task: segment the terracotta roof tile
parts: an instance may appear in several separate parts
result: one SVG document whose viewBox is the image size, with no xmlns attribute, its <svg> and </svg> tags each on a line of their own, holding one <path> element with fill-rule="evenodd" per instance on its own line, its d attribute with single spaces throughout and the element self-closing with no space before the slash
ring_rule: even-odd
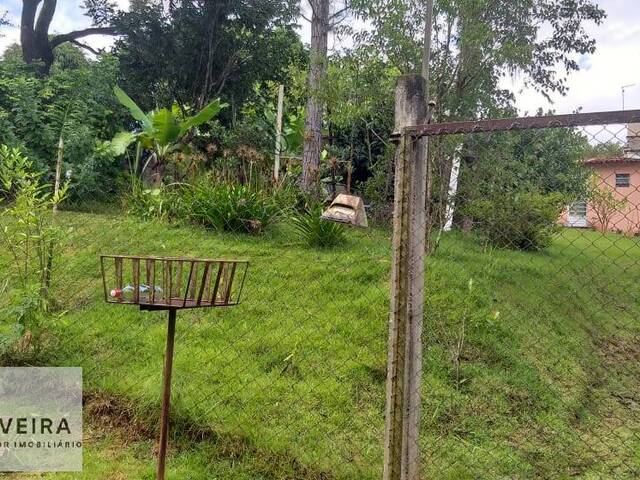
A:
<svg viewBox="0 0 640 480">
<path fill-rule="evenodd" d="M 616 156 L 611 157 L 596 157 L 583 160 L 583 164 L 606 164 L 621 163 L 640 162 L 640 157 Z"/>
</svg>

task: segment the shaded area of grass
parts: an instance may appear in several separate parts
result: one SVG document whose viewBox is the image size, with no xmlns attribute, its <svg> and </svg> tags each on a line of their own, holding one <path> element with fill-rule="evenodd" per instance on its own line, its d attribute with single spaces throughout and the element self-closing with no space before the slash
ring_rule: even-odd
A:
<svg viewBox="0 0 640 480">
<path fill-rule="evenodd" d="M 61 213 L 60 220 L 74 228 L 71 242 L 57 268 L 56 303 L 65 313 L 52 326 L 58 341 L 53 363 L 84 366 L 85 390 L 99 391 L 106 397 L 122 398 L 145 429 L 157 424 L 165 327 L 164 315 L 103 304 L 98 253 L 173 254 L 212 257 L 239 257 L 251 260 L 242 306 L 226 309 L 179 313 L 174 378 L 173 423 L 182 434 L 175 437 L 170 466 L 174 472 L 194 472 L 180 478 L 375 478 L 381 475 L 390 252 L 388 231 L 351 231 L 348 243 L 332 251 L 308 249 L 292 241 L 286 230 L 266 237 L 239 236 L 140 222 L 128 217 Z M 640 248 L 636 239 L 566 229 L 544 254 L 485 249 L 471 237 L 448 234 L 428 262 L 424 333 L 423 434 L 421 440 L 425 478 L 635 478 L 640 467 L 639 316 Z M 114 478 L 98 473 L 112 462 L 90 448 L 85 472 L 98 471 L 92 478 Z M 147 451 L 140 464 L 152 462 L 150 439 L 121 451 L 134 464 L 136 448 Z M 464 347 L 457 348 L 464 330 Z M 146 478 L 136 473 L 123 478 Z"/>
</svg>

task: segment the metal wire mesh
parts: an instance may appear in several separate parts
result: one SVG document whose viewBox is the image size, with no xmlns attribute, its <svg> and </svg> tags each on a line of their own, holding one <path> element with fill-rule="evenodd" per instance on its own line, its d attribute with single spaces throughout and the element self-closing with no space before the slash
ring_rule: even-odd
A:
<svg viewBox="0 0 640 480">
<path fill-rule="evenodd" d="M 640 471 L 639 311 L 640 158 L 633 125 L 596 124 L 586 126 L 480 131 L 473 128 L 429 133 L 428 232 L 424 310 L 420 452 L 422 478 L 637 478 Z M 241 305 L 226 310 L 181 312 L 178 321 L 173 382 L 169 469 L 184 476 L 179 459 L 192 450 L 201 452 L 202 471 L 189 478 L 374 479 L 382 476 L 391 246 L 389 225 L 351 231 L 345 243 L 333 250 L 311 249 L 277 231 L 261 237 L 140 221 L 117 212 L 95 213 L 59 212 L 58 221 L 72 232 L 55 268 L 53 292 L 55 319 L 49 327 L 52 348 L 46 363 L 83 366 L 88 410 L 114 428 L 132 428 L 138 433 L 127 441 L 153 441 L 157 433 L 165 327 L 164 315 L 104 304 L 99 253 L 239 258 L 251 260 Z M 145 449 L 152 465 L 153 447 Z"/>
</svg>

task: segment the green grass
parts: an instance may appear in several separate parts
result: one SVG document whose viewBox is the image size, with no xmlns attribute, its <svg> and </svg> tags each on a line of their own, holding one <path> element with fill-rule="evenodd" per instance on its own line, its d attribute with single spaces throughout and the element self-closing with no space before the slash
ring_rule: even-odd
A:
<svg viewBox="0 0 640 480">
<path fill-rule="evenodd" d="M 390 253 L 390 233 L 381 230 L 351 231 L 348 243 L 334 250 L 313 250 L 295 242 L 289 232 L 276 232 L 266 237 L 231 235 L 136 221 L 124 216 L 60 213 L 61 222 L 74 228 L 56 273 L 55 299 L 63 315 L 51 325 L 58 343 L 48 363 L 84 366 L 85 389 L 126 404 L 126 415 L 149 428 L 148 438 L 117 448 L 118 440 L 109 434 L 87 447 L 84 475 L 65 478 L 145 478 L 153 473 L 152 442 L 158 417 L 165 324 L 164 315 L 103 303 L 98 253 L 173 254 L 204 257 L 237 257 L 251 260 L 242 305 L 226 309 L 179 312 L 173 390 L 173 445 L 168 467 L 175 478 L 373 479 L 381 476 Z M 635 478 L 640 465 L 639 321 L 640 247 L 635 239 L 566 229 L 546 253 L 531 253 L 486 249 L 472 238 L 450 233 L 427 263 L 421 451 L 425 478 Z M 465 342 L 458 373 L 452 359 L 464 318 Z"/>
</svg>

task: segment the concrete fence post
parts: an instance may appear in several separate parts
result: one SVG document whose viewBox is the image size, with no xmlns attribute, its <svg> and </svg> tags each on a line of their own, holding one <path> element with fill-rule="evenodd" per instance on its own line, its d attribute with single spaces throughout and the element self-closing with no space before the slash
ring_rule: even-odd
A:
<svg viewBox="0 0 640 480">
<path fill-rule="evenodd" d="M 426 118 L 426 109 L 424 79 L 419 75 L 406 75 L 399 78 L 396 88 L 395 101 L 395 133 L 402 134 L 395 156 L 395 189 L 393 229 L 390 319 L 388 350 L 384 472 L 383 480 L 418 480 L 420 473 L 419 451 L 420 393 L 422 354 L 421 336 L 423 315 L 425 234 L 426 220 L 425 216 L 426 154 L 427 143 L 404 133 L 404 127 L 422 124 Z"/>
</svg>

